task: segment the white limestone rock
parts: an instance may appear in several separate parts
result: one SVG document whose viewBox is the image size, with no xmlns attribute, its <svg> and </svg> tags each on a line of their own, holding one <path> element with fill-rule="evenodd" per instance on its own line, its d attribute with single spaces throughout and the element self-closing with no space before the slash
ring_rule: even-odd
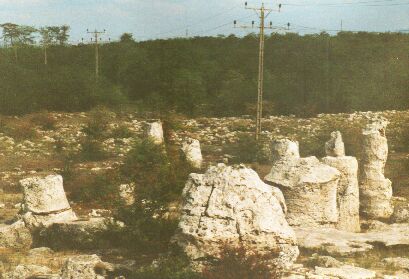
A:
<svg viewBox="0 0 409 279">
<path fill-rule="evenodd" d="M 196 169 L 201 169 L 202 167 L 203 159 L 201 151 L 200 143 L 198 140 L 194 139 L 188 139 L 182 144 L 182 148 L 181 149 L 184 155 L 184 157 L 191 167 L 195 168 Z"/>
<path fill-rule="evenodd" d="M 394 211 L 391 217 L 391 221 L 395 223 L 409 223 L 409 204 L 398 204 L 400 205 L 395 205 L 394 210 Z"/>
<path fill-rule="evenodd" d="M 385 219 L 390 217 L 393 213 L 393 209 L 391 201 L 392 197 L 392 191 L 391 180 L 384 178 L 384 170 L 388 155 L 388 145 L 386 135 L 386 129 L 388 122 L 386 119 L 380 118 L 372 121 L 372 123 L 368 124 L 362 133 L 364 138 L 363 149 L 364 158 L 363 159 L 362 174 L 360 188 L 361 209 L 364 214 L 370 218 L 377 219 Z"/>
<path fill-rule="evenodd" d="M 66 197 L 63 186 L 63 178 L 59 175 L 49 175 L 45 177 L 33 177 L 24 179 L 19 182 L 23 189 L 24 198 L 22 218 L 29 229 L 48 226 L 55 222 L 70 221 L 77 220 L 77 217 L 71 208 Z"/>
<path fill-rule="evenodd" d="M 338 131 L 336 131 L 331 133 L 331 138 L 325 145 L 325 151 L 327 156 L 334 157 L 341 157 L 345 156 L 345 148 L 341 133 Z"/>
<path fill-rule="evenodd" d="M 21 264 L 16 267 L 15 270 L 4 274 L 2 278 L 7 279 L 18 279 L 37 278 L 52 278 L 52 271 L 50 268 L 44 266 L 32 265 L 25 265 Z"/>
<path fill-rule="evenodd" d="M 358 171 L 358 162 L 355 157 L 345 156 L 345 152 L 344 145 L 340 131 L 331 133 L 331 140 L 326 145 L 326 151 L 328 156 L 322 159 L 323 163 L 335 168 L 340 171 L 341 175 L 338 185 L 337 194 L 337 199 L 339 215 L 338 221 L 336 225 L 337 229 L 354 232 L 360 232 L 359 205 L 359 194 Z"/>
<path fill-rule="evenodd" d="M 290 139 L 281 139 L 277 140 L 272 141 L 272 156 L 273 161 L 276 161 L 284 159 L 288 160 L 295 159 L 299 159 L 300 157 L 299 150 L 299 146 L 298 142 L 289 140 Z"/>
<path fill-rule="evenodd" d="M 145 136 L 153 141 L 154 143 L 159 145 L 164 143 L 164 136 L 162 124 L 160 120 L 155 121 L 151 122 L 150 122 L 146 124 L 145 131 Z"/>
<path fill-rule="evenodd" d="M 112 270 L 112 266 L 109 264 L 102 261 L 98 256 L 94 254 L 95 255 L 83 255 L 72 257 L 67 259 L 63 267 L 62 272 L 61 279 L 71 279 L 75 278 L 88 279 L 104 279 L 107 272 L 108 271 Z"/>
<path fill-rule="evenodd" d="M 15 249 L 27 248 L 31 246 L 33 241 L 31 234 L 29 230 L 25 225 L 25 223 L 21 220 L 9 225 L 4 224 L 0 225 L 0 247 L 3 248 L 17 248 Z"/>
<path fill-rule="evenodd" d="M 371 279 L 376 277 L 376 272 L 362 268 L 348 265 L 343 265 L 345 266 L 330 268 L 316 267 L 315 270 L 315 274 L 325 276 L 330 276 L 330 278 L 349 279 Z"/>
<path fill-rule="evenodd" d="M 119 187 L 119 195 L 124 203 L 127 205 L 131 205 L 135 203 L 135 184 L 131 183 L 129 184 L 121 184 Z"/>
<path fill-rule="evenodd" d="M 364 254 L 373 249 L 374 248 L 373 244 L 375 243 L 380 244 L 386 247 L 393 247 L 401 249 L 409 249 L 409 224 L 395 224 L 389 225 L 385 224 L 383 228 L 379 228 L 378 230 L 361 233 L 348 232 L 329 228 L 293 228 L 296 233 L 299 246 L 304 249 L 312 251 L 319 251 L 332 256 L 339 256 L 343 257 L 348 256 L 353 256 L 357 254 Z"/>
<path fill-rule="evenodd" d="M 395 257 L 393 258 L 384 258 L 382 261 L 386 266 L 391 267 L 395 269 L 399 269 L 408 271 L 409 269 L 409 258 Z"/>
<path fill-rule="evenodd" d="M 265 180 L 272 183 L 281 189 L 285 198 L 287 209 L 287 219 L 289 224 L 293 226 L 309 226 L 313 227 L 322 226 L 334 226 L 338 221 L 337 194 L 337 188 L 341 173 L 336 169 L 320 162 L 316 157 L 300 158 L 298 152 L 298 143 L 287 140 L 281 140 L 273 142 L 273 150 L 277 150 L 273 157 L 274 161 L 271 171 L 265 178 Z"/>
<path fill-rule="evenodd" d="M 272 187 L 262 182 L 256 172 L 243 166 L 227 166 L 222 163 L 217 166 L 210 167 L 205 174 L 191 174 L 183 191 L 183 203 L 182 214 L 177 233 L 173 239 L 187 254 L 193 260 L 198 260 L 209 257 L 218 257 L 221 250 L 225 243 L 235 246 L 242 245 L 247 248 L 265 254 L 271 254 L 278 253 L 277 264 L 288 267 L 297 257 L 299 253 L 296 244 L 295 234 L 285 219 L 282 206 L 283 200 L 278 189 L 273 191 Z"/>
<path fill-rule="evenodd" d="M 44 178 L 38 177 L 27 178 L 19 181 L 21 186 L 22 186 L 24 195 L 24 206 L 25 210 L 38 214 L 50 213 L 65 210 L 71 208 L 66 197 L 63 186 L 63 180 L 62 176 L 58 175 L 49 175 Z"/>
</svg>

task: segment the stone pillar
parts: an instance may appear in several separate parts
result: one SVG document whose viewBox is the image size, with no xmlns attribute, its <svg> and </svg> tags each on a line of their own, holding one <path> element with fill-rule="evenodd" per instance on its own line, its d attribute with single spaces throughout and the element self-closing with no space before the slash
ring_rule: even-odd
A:
<svg viewBox="0 0 409 279">
<path fill-rule="evenodd" d="M 337 190 L 340 174 L 338 170 L 322 163 L 316 157 L 300 158 L 298 150 L 298 143 L 288 140 L 279 140 L 273 142 L 273 165 L 271 171 L 265 178 L 265 180 L 280 188 L 284 195 L 287 206 L 287 220 L 290 225 L 297 226 L 320 227 L 334 227 L 338 220 L 337 197 Z"/>
<path fill-rule="evenodd" d="M 192 167 L 196 169 L 201 169 L 202 167 L 203 159 L 201 151 L 200 143 L 198 140 L 194 139 L 189 139 L 183 143 L 181 149 L 183 153 L 185 159 L 189 164 Z"/>
<path fill-rule="evenodd" d="M 63 178 L 59 175 L 50 175 L 45 177 L 34 177 L 20 180 L 20 185 L 23 189 L 24 198 L 23 209 L 23 219 L 29 227 L 47 226 L 58 221 L 70 221 L 77 220 L 76 214 L 72 211 L 65 194 L 63 186 Z"/>
<path fill-rule="evenodd" d="M 393 212 L 393 208 L 391 203 L 392 191 L 391 181 L 384 177 L 384 170 L 388 155 L 388 147 L 386 135 L 386 129 L 388 122 L 386 119 L 381 118 L 375 119 L 363 129 L 363 166 L 360 186 L 361 206 L 361 210 L 367 217 L 375 219 L 385 219 L 390 217 Z"/>
<path fill-rule="evenodd" d="M 282 208 L 283 198 L 281 192 L 266 184 L 261 180 L 256 172 L 242 165 L 238 166 L 227 166 L 223 164 L 211 167 L 203 174 L 191 174 L 182 193 L 183 200 L 182 213 L 177 231 L 172 240 L 181 247 L 192 260 L 201 261 L 210 257 L 219 257 L 224 245 L 243 246 L 258 253 L 271 255 L 273 251 L 277 252 L 276 264 L 282 267 L 288 267 L 295 261 L 299 253 L 294 232 L 287 222 Z"/>
<path fill-rule="evenodd" d="M 358 162 L 355 157 L 345 156 L 345 149 L 341 133 L 337 131 L 331 134 L 331 138 L 325 145 L 325 149 L 327 156 L 322 159 L 322 162 L 340 171 L 341 175 L 337 191 L 337 199 L 339 216 L 336 228 L 341 230 L 353 232 L 360 232 L 359 211 L 359 196 L 358 173 Z"/>
<path fill-rule="evenodd" d="M 156 144 L 162 144 L 164 143 L 164 139 L 163 130 L 162 124 L 160 120 L 155 120 L 157 121 L 149 122 L 147 123 L 145 129 L 145 136 L 150 139 Z"/>
</svg>

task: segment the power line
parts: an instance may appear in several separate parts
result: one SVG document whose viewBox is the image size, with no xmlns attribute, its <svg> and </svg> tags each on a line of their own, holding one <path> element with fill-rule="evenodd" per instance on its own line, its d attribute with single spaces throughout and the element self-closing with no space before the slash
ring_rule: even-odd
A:
<svg viewBox="0 0 409 279">
<path fill-rule="evenodd" d="M 263 2 L 260 8 L 248 7 L 247 2 L 245 2 L 245 8 L 256 12 L 260 20 L 259 31 L 260 29 L 259 36 L 259 42 L 260 40 L 259 49 L 259 68 L 258 87 L 257 104 L 256 127 L 256 131 L 255 135 L 257 140 L 259 140 L 261 132 L 262 127 L 261 126 L 261 122 L 263 111 L 263 98 L 264 76 L 264 56 L 265 34 L 265 29 L 273 29 L 272 22 L 270 22 L 270 26 L 265 26 L 265 20 L 274 10 L 279 12 L 281 8 L 281 3 L 278 7 L 278 10 L 271 9 L 264 6 Z M 240 28 L 254 28 L 255 21 L 253 21 L 251 26 L 240 26 Z M 235 19 L 234 24 L 236 28 L 237 22 Z"/>
</svg>

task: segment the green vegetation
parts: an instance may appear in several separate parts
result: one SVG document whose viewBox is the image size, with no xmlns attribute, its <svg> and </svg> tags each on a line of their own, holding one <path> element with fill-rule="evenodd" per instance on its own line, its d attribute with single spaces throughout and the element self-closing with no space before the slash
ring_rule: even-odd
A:
<svg viewBox="0 0 409 279">
<path fill-rule="evenodd" d="M 94 47 L 89 45 L 68 46 L 65 42 L 68 30 L 51 27 L 41 29 L 42 40 L 50 41 L 47 51 L 48 65 L 44 65 L 44 48 L 32 45 L 34 29 L 19 27 L 12 48 L 0 48 L 0 74 L 3 78 L 0 87 L 0 114 L 21 114 L 42 110 L 81 111 L 90 109 L 98 105 L 137 104 L 141 110 L 160 112 L 172 110 L 190 116 L 207 115 L 222 116 L 252 114 L 254 109 L 258 63 L 257 54 L 257 37 L 251 34 L 243 38 L 238 38 L 232 35 L 227 37 L 203 37 L 135 42 L 130 34 L 124 34 L 119 42 L 113 42 L 101 46 L 101 75 L 97 83 L 94 74 Z M 322 112 L 344 112 L 363 110 L 408 109 L 409 70 L 407 63 L 409 56 L 409 35 L 394 33 L 361 33 L 340 32 L 335 37 L 325 33 L 301 36 L 296 34 L 272 34 L 266 40 L 265 83 L 265 112 L 275 114 L 295 114 L 306 117 Z M 7 38 L 11 37 L 9 27 L 4 34 Z M 14 54 L 18 48 L 18 59 Z"/>
</svg>

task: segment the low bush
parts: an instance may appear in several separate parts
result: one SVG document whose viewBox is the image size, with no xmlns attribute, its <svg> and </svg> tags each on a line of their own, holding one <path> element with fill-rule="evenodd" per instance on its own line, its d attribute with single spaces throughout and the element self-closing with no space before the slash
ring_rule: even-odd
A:
<svg viewBox="0 0 409 279">
<path fill-rule="evenodd" d="M 108 153 L 104 150 L 102 145 L 100 141 L 88 138 L 85 138 L 81 143 L 81 149 L 80 153 L 78 153 L 76 160 L 81 161 L 99 161 L 109 158 Z"/>
<path fill-rule="evenodd" d="M 120 179 L 116 171 L 107 171 L 98 175 L 92 174 L 81 174 L 74 177 L 70 177 L 65 181 L 66 187 L 70 192 L 70 198 L 77 202 L 87 203 L 87 204 L 91 203 L 97 205 L 111 208 L 119 203 L 120 200 L 118 190 Z"/>
<path fill-rule="evenodd" d="M 251 135 L 243 133 L 244 134 L 239 135 L 239 139 L 236 143 L 229 145 L 225 147 L 225 152 L 233 156 L 232 163 L 255 163 L 253 162 L 265 163 L 269 161 L 269 158 L 268 141 L 263 139 L 258 141 Z"/>
<path fill-rule="evenodd" d="M 137 279 L 198 279 L 202 279 L 199 273 L 194 272 L 189 265 L 189 259 L 180 251 L 176 250 L 176 251 L 162 257 L 153 264 L 141 268 L 133 274 L 132 278 Z"/>
</svg>

